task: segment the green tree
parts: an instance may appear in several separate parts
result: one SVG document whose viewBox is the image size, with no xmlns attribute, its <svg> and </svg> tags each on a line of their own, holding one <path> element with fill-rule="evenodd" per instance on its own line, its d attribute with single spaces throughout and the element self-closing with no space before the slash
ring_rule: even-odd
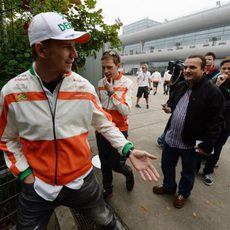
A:
<svg viewBox="0 0 230 230">
<path fill-rule="evenodd" d="M 77 60 L 77 65 L 80 69 L 84 64 L 87 56 L 92 56 L 96 57 L 96 52 L 100 50 L 103 46 L 103 44 L 109 42 L 112 47 L 117 48 L 121 45 L 118 36 L 118 31 L 122 25 L 121 21 L 116 21 L 114 24 L 110 25 L 105 24 L 102 14 L 102 9 L 95 10 L 96 0 L 0 0 L 0 34 L 4 36 L 0 36 L 0 89 L 6 81 L 29 68 L 32 60 L 27 34 L 28 25 L 32 17 L 40 12 L 55 11 L 65 14 L 76 30 L 83 31 L 87 31 L 92 35 L 89 43 L 77 45 L 77 49 L 81 51 Z"/>
</svg>

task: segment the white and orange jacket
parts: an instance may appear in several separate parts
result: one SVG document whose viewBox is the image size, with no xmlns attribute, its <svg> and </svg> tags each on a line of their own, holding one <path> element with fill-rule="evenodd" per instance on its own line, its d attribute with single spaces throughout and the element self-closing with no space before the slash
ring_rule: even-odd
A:
<svg viewBox="0 0 230 230">
<path fill-rule="evenodd" d="M 117 77 L 116 77 L 114 81 L 113 86 L 114 93 L 110 96 L 108 96 L 107 92 L 104 86 L 103 81 L 105 79 L 101 79 L 98 83 L 98 93 L 103 109 L 112 116 L 112 120 L 118 128 L 122 131 L 127 131 L 128 129 L 128 121 L 127 117 L 130 112 L 131 112 L 132 100 L 132 84 L 133 84 L 131 80 L 124 76 L 123 76 L 121 72 L 120 71 Z"/>
<path fill-rule="evenodd" d="M 4 151 L 6 163 L 14 175 L 18 176 L 29 168 L 31 168 L 34 175 L 49 184 L 54 185 L 63 185 L 68 183 L 79 177 L 85 173 L 92 167 L 90 150 L 87 138 L 90 125 L 107 138 L 114 148 L 118 150 L 120 154 L 125 154 L 129 148 L 131 143 L 124 138 L 124 137 L 111 121 L 111 116 L 102 109 L 100 102 L 93 86 L 85 79 L 79 75 L 73 72 L 64 76 L 58 93 L 54 113 L 51 112 L 50 105 L 42 86 L 39 78 L 33 68 L 10 80 L 2 89 L 0 100 L 0 149 Z"/>
</svg>

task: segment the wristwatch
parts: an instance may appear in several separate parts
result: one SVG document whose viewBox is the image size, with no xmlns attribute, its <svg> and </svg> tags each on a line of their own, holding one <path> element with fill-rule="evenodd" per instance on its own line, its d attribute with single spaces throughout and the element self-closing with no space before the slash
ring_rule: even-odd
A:
<svg viewBox="0 0 230 230">
<path fill-rule="evenodd" d="M 107 91 L 107 94 L 109 97 L 113 95 L 114 93 L 114 91 Z"/>
</svg>

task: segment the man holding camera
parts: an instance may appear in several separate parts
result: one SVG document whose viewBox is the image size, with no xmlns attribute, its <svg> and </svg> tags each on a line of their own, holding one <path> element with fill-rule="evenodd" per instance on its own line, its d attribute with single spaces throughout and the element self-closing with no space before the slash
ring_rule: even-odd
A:
<svg viewBox="0 0 230 230">
<path fill-rule="evenodd" d="M 182 164 L 182 170 L 178 188 L 178 193 L 173 204 L 176 208 L 180 208 L 184 207 L 186 200 L 190 195 L 193 187 L 197 170 L 198 154 L 205 155 L 211 154 L 214 144 L 220 133 L 223 122 L 223 118 L 224 102 L 222 94 L 216 86 L 204 76 L 204 70 L 206 62 L 204 57 L 199 55 L 194 55 L 187 58 L 184 63 L 184 67 L 183 71 L 185 80 L 177 84 L 175 89 L 172 93 L 167 103 L 163 105 L 163 110 L 167 113 L 172 113 L 166 127 L 165 143 L 164 144 L 162 155 L 161 165 L 164 177 L 163 181 L 163 185 L 153 187 L 153 192 L 156 194 L 175 194 L 177 189 L 176 176 L 176 168 L 179 158 L 181 158 Z"/>
</svg>

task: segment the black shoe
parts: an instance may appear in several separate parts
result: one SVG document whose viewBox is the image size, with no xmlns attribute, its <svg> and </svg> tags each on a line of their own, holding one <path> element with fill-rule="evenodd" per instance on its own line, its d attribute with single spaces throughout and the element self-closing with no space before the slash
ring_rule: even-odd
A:
<svg viewBox="0 0 230 230">
<path fill-rule="evenodd" d="M 212 174 L 208 174 L 204 175 L 204 176 L 203 180 L 206 185 L 210 186 L 214 183 L 213 182 Z"/>
<path fill-rule="evenodd" d="M 126 176 L 126 187 L 128 191 L 132 191 L 134 186 L 134 176 L 132 171 L 131 174 L 128 176 Z"/>
<path fill-rule="evenodd" d="M 146 105 L 146 109 L 149 109 L 149 105 Z"/>
<path fill-rule="evenodd" d="M 136 104 L 137 109 L 138 108 L 140 108 L 142 107 L 138 104 Z"/>
<path fill-rule="evenodd" d="M 111 191 L 104 190 L 103 192 L 103 196 L 104 200 L 108 200 L 109 199 L 113 196 L 113 192 Z"/>
</svg>

